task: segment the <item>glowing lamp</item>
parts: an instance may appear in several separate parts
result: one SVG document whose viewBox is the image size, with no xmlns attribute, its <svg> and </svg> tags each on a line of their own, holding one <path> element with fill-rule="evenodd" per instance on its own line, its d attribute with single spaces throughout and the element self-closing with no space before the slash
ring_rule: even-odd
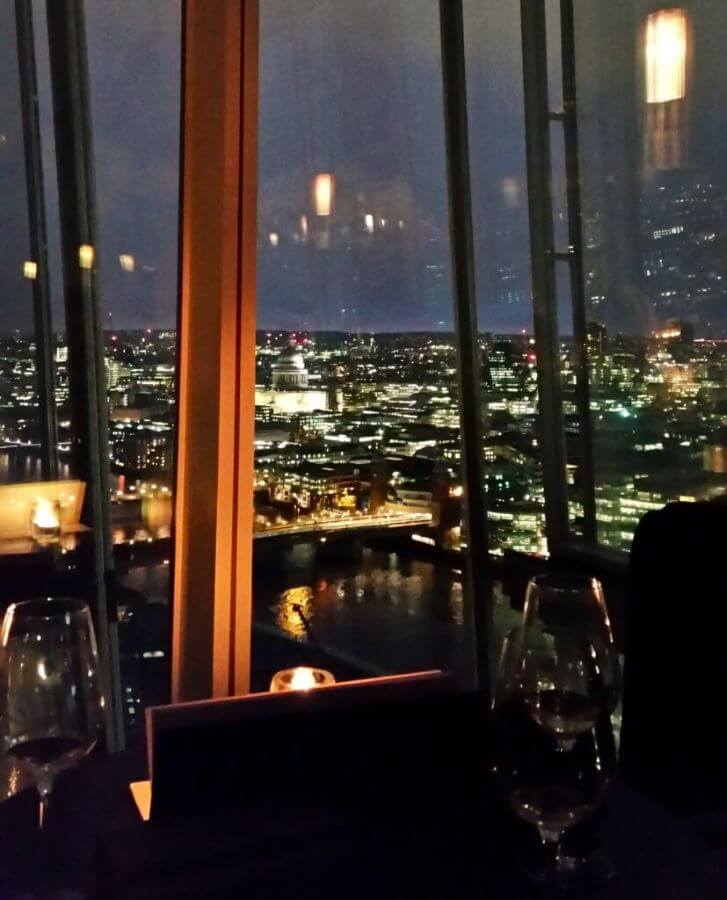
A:
<svg viewBox="0 0 727 900">
<path fill-rule="evenodd" d="M 665 103 L 684 98 L 686 93 L 687 33 L 687 15 L 684 9 L 674 8 L 656 11 L 647 16 L 645 32 L 646 98 L 648 104 Z"/>
<path fill-rule="evenodd" d="M 508 208 L 513 209 L 519 207 L 520 197 L 520 184 L 517 178 L 513 176 L 505 176 L 501 182 L 502 193 L 505 204 Z"/>
<path fill-rule="evenodd" d="M 364 217 L 364 221 L 365 229 L 369 234 L 373 233 L 374 229 L 374 216 L 371 214 L 366 214 Z"/>
<path fill-rule="evenodd" d="M 280 671 L 274 674 L 270 684 L 270 692 L 303 691 L 308 691 L 314 688 L 335 683 L 335 679 L 332 673 L 326 670 L 303 666 L 298 666 L 293 668 Z"/>
<path fill-rule="evenodd" d="M 82 244 L 79 248 L 79 264 L 82 269 L 91 269 L 94 263 L 95 253 L 93 246 L 88 244 Z"/>
<path fill-rule="evenodd" d="M 132 255 L 128 254 L 120 254 L 119 257 L 119 263 L 122 270 L 129 273 L 134 272 L 135 268 L 135 259 Z"/>
<path fill-rule="evenodd" d="M 332 209 L 334 196 L 335 184 L 333 175 L 329 173 L 321 173 L 315 176 L 313 184 L 313 199 L 316 215 L 321 216 L 330 216 Z"/>
<path fill-rule="evenodd" d="M 31 280 L 35 280 L 37 276 L 37 262 L 29 260 L 24 262 L 23 269 L 23 273 L 25 278 Z"/>
</svg>

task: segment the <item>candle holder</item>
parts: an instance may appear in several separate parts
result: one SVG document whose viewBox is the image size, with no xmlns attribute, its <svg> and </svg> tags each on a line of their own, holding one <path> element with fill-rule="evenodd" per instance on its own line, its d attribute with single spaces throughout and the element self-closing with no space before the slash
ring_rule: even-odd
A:
<svg viewBox="0 0 727 900">
<path fill-rule="evenodd" d="M 334 684 L 336 679 L 330 671 L 306 666 L 299 666 L 276 672 L 271 679 L 270 692 L 303 691 L 307 691 L 317 687 Z"/>
<path fill-rule="evenodd" d="M 61 536 L 61 505 L 59 500 L 52 501 L 42 498 L 38 498 L 32 507 L 30 527 L 32 538 L 39 544 L 46 545 L 58 543 Z"/>
</svg>

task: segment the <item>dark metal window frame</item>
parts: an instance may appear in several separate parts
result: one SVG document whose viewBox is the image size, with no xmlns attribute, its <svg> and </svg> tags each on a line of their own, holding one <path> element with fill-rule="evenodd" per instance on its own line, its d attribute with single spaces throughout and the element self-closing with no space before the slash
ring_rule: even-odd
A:
<svg viewBox="0 0 727 900">
<path fill-rule="evenodd" d="M 590 385 L 585 304 L 578 137 L 573 0 L 560 0 L 561 61 L 563 110 L 551 110 L 548 87 L 548 56 L 545 0 L 521 0 L 521 27 L 531 267 L 539 401 L 538 434 L 544 481 L 546 534 L 552 560 L 588 566 L 597 572 L 625 574 L 627 555 L 597 544 Z M 488 559 L 487 512 L 482 436 L 479 359 L 467 118 L 467 101 L 462 0 L 439 0 L 450 233 L 458 362 L 462 452 L 466 502 L 464 526 L 469 539 L 466 558 L 469 592 L 469 621 L 473 627 L 478 681 L 486 697 L 491 683 L 493 627 L 491 601 L 492 561 Z M 570 524 L 560 360 L 556 267 L 567 266 L 571 295 L 581 467 L 580 485 L 583 520 L 582 534 L 575 534 Z M 568 247 L 556 248 L 551 180 L 551 122 L 562 126 L 565 159 Z"/>
<path fill-rule="evenodd" d="M 38 90 L 35 57 L 32 0 L 16 0 L 15 11 L 19 80 L 25 163 L 30 258 L 36 265 L 35 277 L 32 282 L 34 332 L 36 347 L 36 373 L 40 412 L 41 434 L 41 471 L 44 479 L 53 480 L 58 476 L 57 451 L 57 416 L 54 392 L 53 338 L 51 316 L 44 187 L 38 101 Z"/>
<path fill-rule="evenodd" d="M 521 17 L 531 253 L 540 410 L 540 442 L 543 464 L 548 545 L 551 555 L 558 560 L 589 564 L 596 570 L 626 572 L 627 554 L 599 544 L 596 518 L 593 427 L 590 405 L 590 377 L 587 334 L 580 188 L 574 0 L 559 0 L 560 54 L 563 109 L 551 110 L 548 88 L 548 59 L 545 0 L 521 0 Z M 576 396 L 580 449 L 580 498 L 583 510 L 582 534 L 573 531 L 569 517 L 561 381 L 556 268 L 559 264 L 568 267 L 575 355 Z M 551 191 L 551 122 L 562 126 L 566 188 L 568 247 L 556 248 L 553 231 L 553 205 Z"/>
<path fill-rule="evenodd" d="M 73 473 L 86 483 L 84 516 L 91 529 L 87 566 L 88 591 L 96 622 L 106 698 L 106 743 L 110 750 L 120 749 L 124 742 L 121 698 L 117 611 L 111 588 L 113 567 L 109 501 L 110 479 L 108 441 L 108 420 L 103 335 L 98 287 L 94 167 L 84 13 L 83 4 L 70 0 L 47 0 L 46 11 L 51 79 L 61 241 L 62 276 L 68 350 L 72 439 L 71 446 Z M 91 267 L 81 266 L 80 249 L 84 244 L 92 247 L 94 256 Z"/>
<path fill-rule="evenodd" d="M 440 17 L 446 160 L 449 207 L 450 244 L 459 382 L 459 409 L 465 505 L 464 527 L 467 538 L 465 596 L 468 607 L 467 623 L 471 626 L 474 655 L 478 685 L 486 699 L 490 694 L 490 666 L 493 632 L 491 598 L 491 570 L 487 562 L 488 537 L 480 390 L 481 370 L 476 301 L 474 245 L 472 219 L 463 12 L 461 0 L 440 0 Z"/>
</svg>

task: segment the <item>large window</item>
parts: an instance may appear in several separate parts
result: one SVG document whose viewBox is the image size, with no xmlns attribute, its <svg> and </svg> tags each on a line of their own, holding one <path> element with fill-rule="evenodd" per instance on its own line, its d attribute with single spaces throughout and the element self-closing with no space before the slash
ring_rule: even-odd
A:
<svg viewBox="0 0 727 900">
<path fill-rule="evenodd" d="M 544 496 L 537 423 L 538 412 L 537 359 L 533 329 L 523 106 L 523 81 L 519 5 L 469 0 L 464 4 L 467 64 L 474 230 L 476 243 L 477 308 L 482 360 L 482 405 L 490 552 L 499 555 L 508 549 L 540 554 L 546 551 Z"/>
<path fill-rule="evenodd" d="M 205 651 L 248 662 L 226 632 L 244 607 L 239 547 L 254 548 L 251 686 L 265 690 L 275 669 L 306 661 L 334 669 L 338 677 L 436 667 L 472 673 L 472 622 L 491 599 L 470 583 L 519 558 L 610 547 L 625 556 L 641 515 L 674 500 L 696 501 L 723 493 L 727 477 L 727 419 L 725 401 L 727 180 L 720 152 L 727 87 L 719 40 L 727 27 L 727 7 L 713 0 L 661 8 L 645 0 L 551 0 L 521 4 L 464 0 L 466 91 L 442 91 L 452 69 L 443 63 L 440 18 L 454 7 L 427 0 L 260 0 L 260 27 L 238 54 L 230 31 L 214 97 L 188 83 L 186 111 L 201 115 L 222 143 L 204 192 L 186 179 L 199 159 L 184 167 L 185 215 L 208 220 L 227 179 L 241 178 L 240 205 L 230 189 L 213 229 L 192 228 L 202 262 L 182 284 L 182 316 L 195 292 L 195 326 L 177 338 L 182 14 L 181 0 L 86 0 L 73 17 L 60 5 L 30 0 L 4 6 L 0 142 L 0 288 L 0 531 L 0 566 L 13 576 L 0 589 L 8 596 L 77 592 L 93 603 L 116 696 L 116 730 L 141 731 L 143 706 L 168 698 L 175 478 L 201 502 L 185 505 L 207 519 L 204 535 L 184 526 L 207 555 L 192 597 L 176 598 Z M 468 117 L 472 221 L 448 197 L 454 106 Z M 195 472 L 174 473 L 178 426 L 192 421 L 177 383 L 195 383 L 211 438 L 195 447 Z M 238 461 L 249 455 L 254 392 L 254 488 L 243 490 L 253 528 L 241 523 Z M 258 270 L 255 349 L 243 340 L 250 271 Z M 242 251 L 251 201 L 257 191 L 256 252 Z M 472 527 L 476 496 L 486 505 L 488 547 Z M 37 520 L 59 519 L 61 541 L 38 541 Z M 246 171 L 256 134 L 259 165 L 254 193 Z M 469 223 L 473 234 L 473 272 L 461 272 Z M 496 625 L 505 629 L 514 619 L 500 591 Z M 238 681 L 217 670 L 214 691 L 225 693 Z M 252 78 L 244 66 L 258 37 L 259 67 Z M 259 118 L 249 120 L 251 83 L 259 96 Z M 239 228 L 239 246 L 226 245 L 226 226 Z M 242 83 L 242 112 L 230 101 Z M 256 376 L 241 375 L 241 353 Z"/>
<path fill-rule="evenodd" d="M 171 612 L 170 578 L 175 434 L 175 387 L 177 298 L 181 16 L 181 0 L 163 0 L 150 4 L 141 0 L 85 0 L 96 181 L 99 271 L 109 423 L 110 521 L 119 622 L 122 697 L 127 727 L 132 732 L 142 727 L 144 706 L 168 701 Z"/>
<path fill-rule="evenodd" d="M 31 0 L 3 6 L 1 175 L 2 203 L 0 377 L 0 486 L 0 558 L 6 599 L 69 593 L 85 596 L 96 613 L 113 694 L 117 728 L 133 735 L 143 722 L 143 706 L 169 698 L 170 576 L 175 399 L 181 16 L 180 0 L 150 4 L 92 0 L 79 5 L 79 57 L 63 56 L 61 32 L 72 19 Z M 89 242 L 68 252 L 73 219 L 85 201 L 68 176 L 66 153 L 72 139 L 78 163 L 88 167 Z M 88 105 L 81 107 L 87 129 L 74 129 L 63 93 L 78 63 L 77 92 L 87 92 Z M 33 520 L 60 525 L 60 538 L 39 537 Z M 99 415 L 88 415 L 93 390 L 98 389 Z M 121 684 L 113 673 L 117 642 L 120 648 Z M 89 273 L 79 289 L 69 268 Z M 114 624 L 106 635 L 104 608 Z M 97 351 L 101 362 L 97 372 L 92 361 Z"/>
<path fill-rule="evenodd" d="M 44 406 L 39 375 L 46 348 L 39 348 L 39 331 L 45 323 L 37 313 L 49 313 L 44 302 L 35 304 L 40 282 L 46 284 L 47 272 L 40 270 L 29 202 L 29 182 L 33 176 L 32 165 L 26 156 L 28 69 L 27 46 L 18 47 L 16 14 L 13 4 L 3 4 L 0 19 L 2 39 L 2 73 L 0 97 L 0 183 L 2 187 L 0 261 L 0 295 L 2 299 L 2 326 L 0 330 L 0 484 L 37 482 L 51 474 L 48 462 L 52 456 L 55 467 L 56 445 L 50 446 L 43 426 Z"/>
<path fill-rule="evenodd" d="M 261 5 L 260 167 L 257 324 L 255 542 L 253 673 L 263 687 L 277 658 L 266 655 L 271 631 L 332 653 L 353 672 L 395 672 L 426 667 L 464 667 L 462 644 L 461 496 L 460 431 L 447 214 L 438 5 L 430 0 L 355 3 L 336 0 L 268 0 Z"/>
<path fill-rule="evenodd" d="M 725 248 L 727 237 L 727 174 L 721 149 L 725 118 L 725 65 L 722 47 L 727 15 L 723 4 L 696 0 L 660 10 L 649 3 L 622 3 L 616 16 L 596 2 L 575 3 L 579 118 L 585 242 L 585 287 L 591 379 L 591 408 L 594 430 L 595 492 L 599 542 L 627 551 L 640 516 L 673 500 L 702 500 L 722 493 L 727 485 L 724 402 L 727 279 Z"/>
</svg>

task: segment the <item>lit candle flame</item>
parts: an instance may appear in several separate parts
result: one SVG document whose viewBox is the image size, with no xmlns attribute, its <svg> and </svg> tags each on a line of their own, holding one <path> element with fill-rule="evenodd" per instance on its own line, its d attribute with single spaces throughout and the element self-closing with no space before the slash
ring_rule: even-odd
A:
<svg viewBox="0 0 727 900">
<path fill-rule="evenodd" d="M 296 667 L 293 672 L 290 684 L 291 690 L 309 690 L 316 686 L 316 680 L 312 669 L 305 667 Z"/>
<path fill-rule="evenodd" d="M 274 674 L 271 681 L 270 688 L 271 693 L 294 691 L 308 692 L 312 689 L 334 684 L 335 678 L 332 673 L 326 670 L 305 666 L 298 666 L 293 668 L 279 671 Z"/>
<path fill-rule="evenodd" d="M 38 498 L 36 501 L 33 514 L 33 523 L 36 527 L 44 529 L 57 529 L 61 526 L 58 514 L 52 502 L 43 498 Z"/>
</svg>

